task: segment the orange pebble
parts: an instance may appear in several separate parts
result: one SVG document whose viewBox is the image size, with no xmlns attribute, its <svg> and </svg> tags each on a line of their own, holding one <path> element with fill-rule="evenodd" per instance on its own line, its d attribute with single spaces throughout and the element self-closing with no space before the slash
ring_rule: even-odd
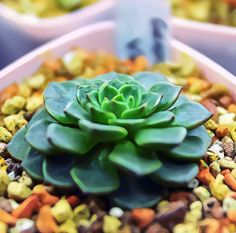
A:
<svg viewBox="0 0 236 233">
<path fill-rule="evenodd" d="M 42 185 L 38 185 L 36 186 L 35 186 L 32 193 L 38 196 L 40 201 L 44 204 L 51 205 L 49 206 L 54 205 L 59 201 L 59 197 L 51 195 L 52 194 L 49 194 L 45 187 Z"/>
<path fill-rule="evenodd" d="M 229 210 L 227 213 L 227 217 L 233 222 L 236 223 L 236 210 Z"/>
<path fill-rule="evenodd" d="M 34 195 L 31 195 L 20 204 L 17 208 L 13 210 L 12 215 L 17 218 L 28 218 L 32 216 L 33 212 L 38 210 L 41 206 L 41 204 L 39 200 L 38 196 Z"/>
<path fill-rule="evenodd" d="M 207 185 L 213 181 L 214 181 L 215 177 L 214 179 L 214 176 L 210 173 L 209 168 L 206 168 L 200 171 L 199 172 L 197 176 L 197 177 L 201 183 L 205 184 L 206 185 Z"/>
<path fill-rule="evenodd" d="M 218 128 L 217 128 L 215 133 L 218 138 L 222 138 L 228 135 L 229 131 L 230 130 L 226 127 L 221 125 L 222 126 L 218 126 Z"/>
<path fill-rule="evenodd" d="M 234 191 L 236 191 L 236 180 L 230 172 L 227 171 L 223 173 L 222 171 L 222 173 L 224 176 L 224 182 Z"/>
<path fill-rule="evenodd" d="M 37 217 L 36 221 L 36 225 L 40 233 L 57 233 L 59 230 L 58 226 L 51 212 L 51 209 L 49 205 L 44 205 L 39 211 L 38 217 Z"/>
<path fill-rule="evenodd" d="M 1 209 L 0 210 L 0 221 L 1 221 L 9 225 L 15 225 L 17 220 L 16 218 L 7 212 Z"/>
<path fill-rule="evenodd" d="M 136 221 L 140 228 L 142 228 L 149 224 L 154 218 L 155 217 L 155 213 L 154 210 L 147 208 L 144 208 L 140 209 L 136 209 L 132 210 L 131 215 L 132 219 Z"/>
<path fill-rule="evenodd" d="M 54 71 L 60 70 L 61 68 L 61 63 L 59 59 L 49 59 L 45 61 L 44 66 Z"/>
<path fill-rule="evenodd" d="M 236 104 L 230 104 L 228 108 L 228 111 L 232 113 L 235 113 L 236 115 Z"/>
<path fill-rule="evenodd" d="M 137 56 L 139 57 L 135 58 L 134 62 L 134 66 L 133 69 L 134 67 L 134 72 L 137 72 L 145 70 L 148 66 L 148 61 L 145 56 Z"/>
<path fill-rule="evenodd" d="M 72 207 L 76 207 L 79 203 L 80 201 L 78 197 L 74 195 L 67 197 L 67 200 Z"/>
<path fill-rule="evenodd" d="M 19 86 L 15 83 L 13 83 L 13 84 L 7 87 L 0 92 L 0 104 L 7 100 L 8 99 L 16 95 L 17 95 L 17 94 L 19 90 Z"/>
</svg>

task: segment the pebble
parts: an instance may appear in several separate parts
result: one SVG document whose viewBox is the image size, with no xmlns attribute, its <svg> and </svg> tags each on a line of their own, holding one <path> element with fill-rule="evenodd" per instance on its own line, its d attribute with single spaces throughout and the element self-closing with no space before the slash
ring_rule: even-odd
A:
<svg viewBox="0 0 236 233">
<path fill-rule="evenodd" d="M 212 152 L 218 156 L 218 158 L 222 159 L 224 158 L 224 154 L 223 143 L 220 141 L 216 141 L 209 147 L 208 151 Z"/>
<path fill-rule="evenodd" d="M 229 169 L 233 170 L 231 169 L 236 169 L 236 163 L 234 161 L 225 159 L 222 159 L 218 161 L 221 168 Z"/>
<path fill-rule="evenodd" d="M 225 113 L 227 114 L 220 115 L 218 119 L 218 123 L 221 125 L 233 125 L 235 124 L 235 120 L 236 114 L 234 113 Z"/>
<path fill-rule="evenodd" d="M 119 228 L 121 225 L 121 223 L 119 219 L 115 217 L 106 215 L 104 218 L 103 227 L 103 232 L 106 233 L 117 233 L 119 229 Z"/>
<path fill-rule="evenodd" d="M 8 196 L 10 198 L 15 199 L 13 200 L 18 200 L 20 201 L 25 199 L 30 196 L 32 192 L 31 189 L 24 184 L 22 183 L 18 183 L 14 181 L 12 182 L 10 182 L 7 188 Z"/>
<path fill-rule="evenodd" d="M 109 214 L 109 215 L 119 218 L 123 216 L 124 212 L 121 208 L 118 207 L 114 207 L 110 209 Z"/>
<path fill-rule="evenodd" d="M 4 171 L 0 170 L 0 195 L 3 196 L 4 196 L 8 188 L 9 182 L 10 184 L 10 179 L 7 173 L 5 172 L 7 171 Z"/>
<path fill-rule="evenodd" d="M 69 220 L 68 220 L 59 226 L 59 233 L 78 233 L 76 225 L 70 218 Z"/>
<path fill-rule="evenodd" d="M 2 113 L 6 115 L 12 115 L 17 113 L 24 108 L 24 107 L 26 103 L 26 99 L 24 97 L 20 96 L 14 96 L 14 97 L 9 99 L 5 101 L 1 109 Z"/>
<path fill-rule="evenodd" d="M 17 220 L 16 224 L 12 231 L 12 233 L 34 233 L 36 232 L 35 225 L 33 221 L 29 219 L 21 219 Z"/>
<path fill-rule="evenodd" d="M 226 157 L 227 156 L 233 159 L 235 156 L 235 145 L 233 141 L 230 137 L 227 136 L 222 139 L 223 147 Z"/>
<path fill-rule="evenodd" d="M 73 216 L 73 212 L 71 207 L 68 201 L 64 198 L 63 198 L 57 202 L 53 208 L 51 208 L 51 210 L 52 214 L 57 221 L 57 222 L 62 223 L 66 221 Z"/>
<path fill-rule="evenodd" d="M 205 187 L 201 186 L 198 187 L 193 190 L 193 191 L 195 194 L 202 202 L 210 197 L 211 194 L 210 193 Z"/>
<path fill-rule="evenodd" d="M 13 136 L 12 135 L 6 128 L 2 127 L 0 127 L 0 141 L 6 143 L 7 143 L 11 140 Z"/>
<path fill-rule="evenodd" d="M 8 228 L 7 224 L 1 221 L 0 222 L 0 232 L 3 233 L 7 233 Z"/>
<path fill-rule="evenodd" d="M 7 199 L 3 197 L 0 197 L 0 209 L 1 209 L 9 213 L 11 213 L 13 209 L 10 201 Z"/>
<path fill-rule="evenodd" d="M 226 213 L 227 212 L 230 210 L 234 210 L 235 212 L 236 208 L 236 200 L 234 198 L 230 197 L 226 197 L 223 201 L 223 209 Z"/>
</svg>

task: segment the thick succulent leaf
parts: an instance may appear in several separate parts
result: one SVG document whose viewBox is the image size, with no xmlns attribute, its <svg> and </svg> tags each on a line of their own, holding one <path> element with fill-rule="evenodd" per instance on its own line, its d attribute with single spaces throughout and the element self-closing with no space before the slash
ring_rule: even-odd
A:
<svg viewBox="0 0 236 233">
<path fill-rule="evenodd" d="M 166 128 L 152 129 L 154 128 L 146 129 L 142 129 L 137 132 L 134 136 L 134 139 L 137 144 L 142 147 L 145 147 L 157 150 L 160 150 L 164 148 L 178 145 L 183 142 L 187 134 L 187 130 L 185 128 L 181 127 L 169 127 L 171 128 Z"/>
<path fill-rule="evenodd" d="M 156 111 L 157 108 L 159 108 L 159 104 L 161 101 L 163 96 L 161 94 L 153 92 L 148 92 L 144 95 L 143 96 L 141 105 L 142 104 L 146 104 L 147 106 L 145 110 L 145 116 L 147 116 Z"/>
<path fill-rule="evenodd" d="M 190 101 L 192 102 L 186 103 L 184 103 L 170 110 L 175 115 L 175 119 L 173 123 L 171 124 L 174 126 L 180 126 L 190 129 L 196 128 L 204 123 L 211 118 L 212 114 L 203 106 L 201 104 L 197 103 Z"/>
<path fill-rule="evenodd" d="M 77 119 L 76 119 L 65 114 L 65 109 L 67 106 L 67 105 L 73 100 L 68 98 L 62 97 L 58 98 L 47 98 L 45 101 L 45 106 L 49 114 L 58 121 L 63 124 L 70 124 L 74 125 L 77 123 Z"/>
<path fill-rule="evenodd" d="M 127 170 L 141 176 L 149 174 L 157 170 L 161 165 L 160 161 L 157 158 L 152 152 L 144 151 L 140 149 L 130 141 L 124 141 L 118 144 L 117 144 L 109 156 L 110 161 L 111 161 L 117 166 Z"/>
<path fill-rule="evenodd" d="M 156 171 L 150 175 L 150 178 L 156 182 L 167 187 L 174 188 L 187 187 L 188 184 L 194 179 L 198 172 L 198 165 L 194 163 L 189 163 L 179 162 L 167 159 L 163 159 L 159 158 L 161 159 L 162 166 Z"/>
<path fill-rule="evenodd" d="M 95 123 L 89 121 L 84 119 L 79 121 L 79 125 L 83 131 L 84 130 L 91 138 L 91 140 L 95 140 L 98 142 L 107 142 L 120 140 L 124 138 L 128 135 L 128 133 L 126 129 L 122 127 L 110 125 L 106 125 Z"/>
<path fill-rule="evenodd" d="M 11 155 L 14 158 L 21 161 L 27 156 L 31 148 L 27 141 L 25 140 L 25 136 L 27 132 L 27 128 L 26 127 L 22 127 L 15 135 L 7 146 L 7 149 L 8 151 Z"/>
<path fill-rule="evenodd" d="M 112 107 L 112 112 L 116 114 L 117 117 L 122 117 L 120 116 L 124 113 L 122 112 L 128 111 L 129 108 L 128 103 L 124 102 L 122 102 L 115 99 L 117 98 L 113 98 L 110 102 L 110 104 L 109 102 L 111 109 Z"/>
<path fill-rule="evenodd" d="M 54 158 L 45 158 L 43 162 L 43 173 L 44 181 L 57 186 L 60 187 L 67 188 L 71 188 L 75 186 L 75 184 L 70 174 L 70 171 L 74 164 L 74 160 L 70 156 L 64 155 L 58 155 L 56 159 Z"/>
<path fill-rule="evenodd" d="M 110 85 L 108 84 L 110 83 L 104 83 L 100 86 L 99 91 L 98 98 L 101 105 L 105 97 L 106 98 L 109 100 L 112 100 L 115 96 L 119 94 L 118 90 L 114 87 Z"/>
<path fill-rule="evenodd" d="M 188 132 L 187 136 L 181 145 L 177 146 L 178 147 L 173 148 L 167 152 L 168 155 L 177 159 L 187 161 L 185 160 L 192 161 L 196 161 L 200 159 L 206 152 L 211 142 L 211 138 L 208 134 L 206 130 L 203 126 L 200 127 L 194 130 Z"/>
<path fill-rule="evenodd" d="M 118 89 L 120 89 L 118 88 L 124 84 L 122 83 L 131 82 L 134 80 L 133 77 L 125 74 L 121 74 L 114 72 L 110 72 L 105 74 L 100 75 L 95 78 L 96 80 L 109 81 L 110 81 L 109 84 L 117 88 Z M 119 86 L 116 86 L 115 83 L 120 83 Z"/>
<path fill-rule="evenodd" d="M 91 105 L 88 107 L 90 115 L 92 121 L 97 123 L 106 124 L 108 123 L 110 119 L 116 119 L 116 115 L 114 113 L 105 111 L 101 109 Z"/>
<path fill-rule="evenodd" d="M 82 131 L 78 129 L 59 125 L 60 124 L 50 124 L 47 129 L 46 135 L 49 142 L 55 147 L 59 150 L 64 151 L 70 153 L 79 155 L 87 153 L 89 150 L 93 148 L 96 143 L 95 141 L 91 140 L 88 135 Z"/>
<path fill-rule="evenodd" d="M 87 95 L 89 103 L 93 105 L 94 106 L 99 107 L 100 105 L 98 98 L 98 90 L 94 90 L 89 93 Z"/>
<path fill-rule="evenodd" d="M 73 101 L 69 102 L 67 106 L 66 106 L 64 110 L 65 114 L 72 117 L 73 118 L 78 119 L 76 120 L 83 119 L 87 119 L 89 118 L 89 114 L 79 105 L 77 101 Z"/>
<path fill-rule="evenodd" d="M 173 109 L 176 107 L 181 105 L 185 103 L 189 103 L 190 101 L 186 96 L 182 95 L 180 95 L 176 101 L 169 109 L 169 112 L 172 108 Z"/>
<path fill-rule="evenodd" d="M 158 73 L 148 72 L 141 72 L 134 75 L 135 80 L 136 80 L 147 90 L 149 90 L 151 87 L 159 82 L 168 82 L 168 80 L 162 75 Z"/>
<path fill-rule="evenodd" d="M 24 159 L 21 165 L 23 165 L 22 166 L 30 176 L 37 180 L 43 180 L 42 167 L 44 156 L 38 151 L 32 148 L 31 149 L 30 151 Z"/>
<path fill-rule="evenodd" d="M 105 149 L 103 150 L 98 150 L 96 155 L 95 153 L 96 158 L 90 162 L 85 164 L 78 164 L 74 166 L 71 170 L 71 175 L 74 181 L 84 193 L 93 193 L 98 194 L 103 193 L 107 193 L 111 192 L 115 190 L 119 187 L 119 180 L 117 170 L 107 158 L 108 154 L 109 154 L 109 150 Z"/>
<path fill-rule="evenodd" d="M 134 106 L 138 106 L 141 102 L 142 98 L 142 91 L 139 85 L 133 84 L 125 84 L 127 85 L 123 85 L 119 90 L 119 94 L 120 92 L 124 97 L 126 100 L 131 96 L 133 97 L 134 101 Z"/>
<path fill-rule="evenodd" d="M 67 116 L 64 112 L 65 107 L 71 102 L 71 101 L 76 100 L 76 96 L 78 85 L 76 82 L 65 82 L 61 83 L 50 83 L 48 87 L 44 93 L 45 106 L 47 110 L 48 113 L 54 118 L 60 122 L 64 124 L 76 124 L 76 120 L 73 118 Z"/>
<path fill-rule="evenodd" d="M 137 208 L 144 208 L 151 207 L 153 206 L 163 198 L 163 192 L 162 188 L 150 180 L 149 178 L 145 177 L 140 177 L 134 176 L 130 174 L 124 174 L 122 178 L 121 176 L 121 181 L 120 188 L 111 195 L 111 200 L 115 203 L 113 204 L 130 210 Z"/>
<path fill-rule="evenodd" d="M 27 125 L 26 126 L 28 130 L 36 121 L 40 120 L 44 120 L 48 122 L 52 122 L 50 123 L 56 122 L 55 119 L 52 118 L 48 113 L 45 108 L 41 108 L 41 109 L 37 111 Z"/>
<path fill-rule="evenodd" d="M 56 150 L 55 149 L 49 142 L 47 138 L 46 139 L 47 128 L 50 123 L 43 120 L 38 120 L 30 127 L 25 137 L 27 142 L 34 148 L 39 151 L 46 154 L 55 154 Z"/>
<path fill-rule="evenodd" d="M 159 94 L 163 96 L 161 101 L 159 105 L 158 106 L 158 111 L 168 110 L 167 109 L 172 106 L 177 99 L 182 89 L 181 87 L 173 85 L 169 83 L 163 82 L 161 82 L 157 84 L 153 86 L 152 86 L 150 90 L 153 92 L 157 92 Z"/>
<path fill-rule="evenodd" d="M 174 121 L 175 117 L 173 113 L 169 111 L 164 111 L 160 112 L 157 112 L 153 114 L 149 117 L 145 119 L 145 123 L 144 126 L 147 127 L 157 127 L 159 128 L 166 127 L 171 124 L 170 123 Z"/>
<path fill-rule="evenodd" d="M 147 107 L 147 103 L 145 103 L 137 107 L 132 109 L 128 109 L 124 111 L 121 115 L 121 118 L 126 119 L 136 119 L 141 118 L 146 115 L 146 110 L 148 106 Z"/>
<path fill-rule="evenodd" d="M 130 132 L 132 132 L 136 131 L 140 128 L 145 125 L 145 119 L 110 119 L 108 123 L 112 125 L 116 125 L 122 127 L 126 129 Z"/>
<path fill-rule="evenodd" d="M 57 98 L 66 97 L 72 100 L 76 98 L 76 92 L 78 87 L 78 83 L 75 81 L 69 81 L 65 82 L 60 82 L 62 83 L 54 82 L 50 83 L 44 93 L 44 99 L 51 98 Z"/>
</svg>

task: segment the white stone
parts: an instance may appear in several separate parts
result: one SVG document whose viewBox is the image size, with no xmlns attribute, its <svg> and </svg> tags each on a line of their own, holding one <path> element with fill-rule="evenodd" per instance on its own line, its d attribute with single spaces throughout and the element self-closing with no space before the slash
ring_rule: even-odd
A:
<svg viewBox="0 0 236 233">
<path fill-rule="evenodd" d="M 235 118 L 236 114 L 234 113 L 226 113 L 228 114 L 220 115 L 218 121 L 220 125 L 227 125 L 234 124 L 235 122 Z"/>
<path fill-rule="evenodd" d="M 222 144 L 223 143 L 219 141 L 215 141 L 215 143 L 210 147 L 209 147 L 208 151 L 215 153 L 220 159 L 223 159 L 224 157 L 224 150 Z"/>
<path fill-rule="evenodd" d="M 32 220 L 28 219 L 22 219 L 18 220 L 14 229 L 15 231 L 15 233 L 35 233 L 35 229 L 34 222 Z"/>
<path fill-rule="evenodd" d="M 117 207 L 114 207 L 110 209 L 109 214 L 109 215 L 119 218 L 124 214 L 124 212 L 121 208 Z"/>
</svg>

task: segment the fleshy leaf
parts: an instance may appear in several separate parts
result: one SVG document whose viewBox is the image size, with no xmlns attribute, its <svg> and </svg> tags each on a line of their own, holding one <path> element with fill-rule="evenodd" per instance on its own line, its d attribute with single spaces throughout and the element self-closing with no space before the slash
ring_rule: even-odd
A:
<svg viewBox="0 0 236 233">
<path fill-rule="evenodd" d="M 43 120 L 38 120 L 30 127 L 25 137 L 27 141 L 32 147 L 41 152 L 47 154 L 55 154 L 56 150 L 55 149 L 49 142 L 46 137 L 47 128 L 50 123 Z"/>
<path fill-rule="evenodd" d="M 142 129 L 137 132 L 134 136 L 135 141 L 139 146 L 153 149 L 158 150 L 168 147 L 179 145 L 181 143 L 182 143 L 186 136 L 187 132 L 186 128 L 180 127 L 172 127 L 168 128 L 162 128 L 152 129 L 154 128 L 146 129 Z"/>
<path fill-rule="evenodd" d="M 25 136 L 27 132 L 27 128 L 26 127 L 22 127 L 15 135 L 7 146 L 7 149 L 8 151 L 11 155 L 14 158 L 21 161 L 27 156 L 31 148 L 27 141 L 25 140 Z"/>
<path fill-rule="evenodd" d="M 188 163 L 173 161 L 174 160 L 161 159 L 162 166 L 156 171 L 150 175 L 150 178 L 158 183 L 168 187 L 173 188 L 187 187 L 187 186 L 196 176 L 198 172 L 198 165 L 194 163 Z"/>
<path fill-rule="evenodd" d="M 126 174 L 121 177 L 121 184 L 118 190 L 111 194 L 111 198 L 115 205 L 131 210 L 137 208 L 145 208 L 154 206 L 155 204 L 163 198 L 163 191 L 161 187 L 157 185 L 149 179 L 146 177 L 140 177 L 134 176 L 130 174 Z"/>
<path fill-rule="evenodd" d="M 96 193 L 94 194 L 106 193 L 111 192 L 115 190 L 119 187 L 119 182 L 118 175 L 116 169 L 112 164 L 107 158 L 109 152 L 106 148 L 102 151 L 98 150 L 96 156 L 97 158 L 90 162 L 85 164 L 78 164 L 74 166 L 71 170 L 71 175 L 74 181 L 84 193 Z"/>
<path fill-rule="evenodd" d="M 212 114 L 203 106 L 201 104 L 197 103 L 191 101 L 191 102 L 180 105 L 170 110 L 175 115 L 175 119 L 173 123 L 171 124 L 174 126 L 180 126 L 190 129 L 196 128 L 204 123 L 211 118 Z"/>
<path fill-rule="evenodd" d="M 174 121 L 175 117 L 173 113 L 169 111 L 163 111 L 161 112 L 157 112 L 151 115 L 150 117 L 146 118 L 145 123 L 145 127 L 161 127 L 159 128 L 165 127 L 169 125 L 170 125 L 170 123 Z"/>
<path fill-rule="evenodd" d="M 106 98 L 109 100 L 112 100 L 115 96 L 119 94 L 118 90 L 114 87 L 105 82 L 105 83 L 102 84 L 99 89 L 99 93 L 98 98 L 101 105 L 105 97 Z"/>
<path fill-rule="evenodd" d="M 114 149 L 109 156 L 110 161 L 111 161 L 117 166 L 132 172 L 140 176 L 143 176 L 151 173 L 157 170 L 161 165 L 160 161 L 157 158 L 152 152 L 144 151 L 143 151 L 132 143 L 128 141 L 124 141 L 116 145 Z"/>
<path fill-rule="evenodd" d="M 147 106 L 145 110 L 145 116 L 147 116 L 156 111 L 157 108 L 159 108 L 159 104 L 161 101 L 163 96 L 158 93 L 152 92 L 148 92 L 148 93 L 144 95 L 142 99 L 142 103 L 140 104 L 146 104 Z"/>
<path fill-rule="evenodd" d="M 118 126 L 109 125 L 105 125 L 91 122 L 86 120 L 80 120 L 79 123 L 79 125 L 83 131 L 84 130 L 91 138 L 96 139 L 100 142 L 107 142 L 120 140 L 126 137 L 128 133 L 126 129 Z"/>
<path fill-rule="evenodd" d="M 145 119 L 110 119 L 108 123 L 112 125 L 114 125 L 122 127 L 126 129 L 130 132 L 136 131 L 137 130 L 143 126 L 144 124 L 145 126 Z"/>
<path fill-rule="evenodd" d="M 121 118 L 126 119 L 136 119 L 141 118 L 145 115 L 147 106 L 147 103 L 145 103 L 137 107 L 132 109 L 128 109 L 121 114 Z"/>
<path fill-rule="evenodd" d="M 70 174 L 70 171 L 74 164 L 74 160 L 69 156 L 64 155 L 58 155 L 57 159 L 47 158 L 43 161 L 43 176 L 45 181 L 51 184 L 55 185 L 59 187 L 68 188 L 75 186 L 75 184 Z"/>
<path fill-rule="evenodd" d="M 106 124 L 108 123 L 110 119 L 116 119 L 116 115 L 114 113 L 105 111 L 94 106 L 91 105 L 88 107 L 92 121 L 96 122 L 97 123 Z"/>
<path fill-rule="evenodd" d="M 169 83 L 161 83 L 161 82 L 157 84 L 153 86 L 152 86 L 150 90 L 153 92 L 157 92 L 159 94 L 163 96 L 163 97 L 159 105 L 158 106 L 158 111 L 161 111 L 166 110 L 174 104 L 174 103 L 177 99 L 182 89 L 181 87 L 173 85 Z"/>
<path fill-rule="evenodd" d="M 59 150 L 64 151 L 69 153 L 81 155 L 86 153 L 93 148 L 96 143 L 95 141 L 91 140 L 91 138 L 82 131 L 78 129 L 59 125 L 60 124 L 50 124 L 47 129 L 47 138 L 53 146 L 54 146 Z"/>
<path fill-rule="evenodd" d="M 188 132 L 187 136 L 181 145 L 178 146 L 168 151 L 168 154 L 176 159 L 187 161 L 196 161 L 202 158 L 202 157 L 206 152 L 211 142 L 211 139 L 206 130 L 203 126 Z"/>
<path fill-rule="evenodd" d="M 80 119 L 87 119 L 88 117 L 88 113 L 79 105 L 77 101 L 71 101 L 65 108 L 64 110 L 65 114 L 71 116 L 71 117 L 79 120 Z"/>
<path fill-rule="evenodd" d="M 168 82 L 168 80 L 162 75 L 158 73 L 148 72 L 141 72 L 134 75 L 135 80 L 136 80 L 147 90 L 149 90 L 151 87 L 159 82 Z"/>
<path fill-rule="evenodd" d="M 21 165 L 23 165 L 22 166 L 30 176 L 37 180 L 43 180 L 42 167 L 44 156 L 38 151 L 32 148 L 28 154 L 24 159 Z"/>
</svg>

